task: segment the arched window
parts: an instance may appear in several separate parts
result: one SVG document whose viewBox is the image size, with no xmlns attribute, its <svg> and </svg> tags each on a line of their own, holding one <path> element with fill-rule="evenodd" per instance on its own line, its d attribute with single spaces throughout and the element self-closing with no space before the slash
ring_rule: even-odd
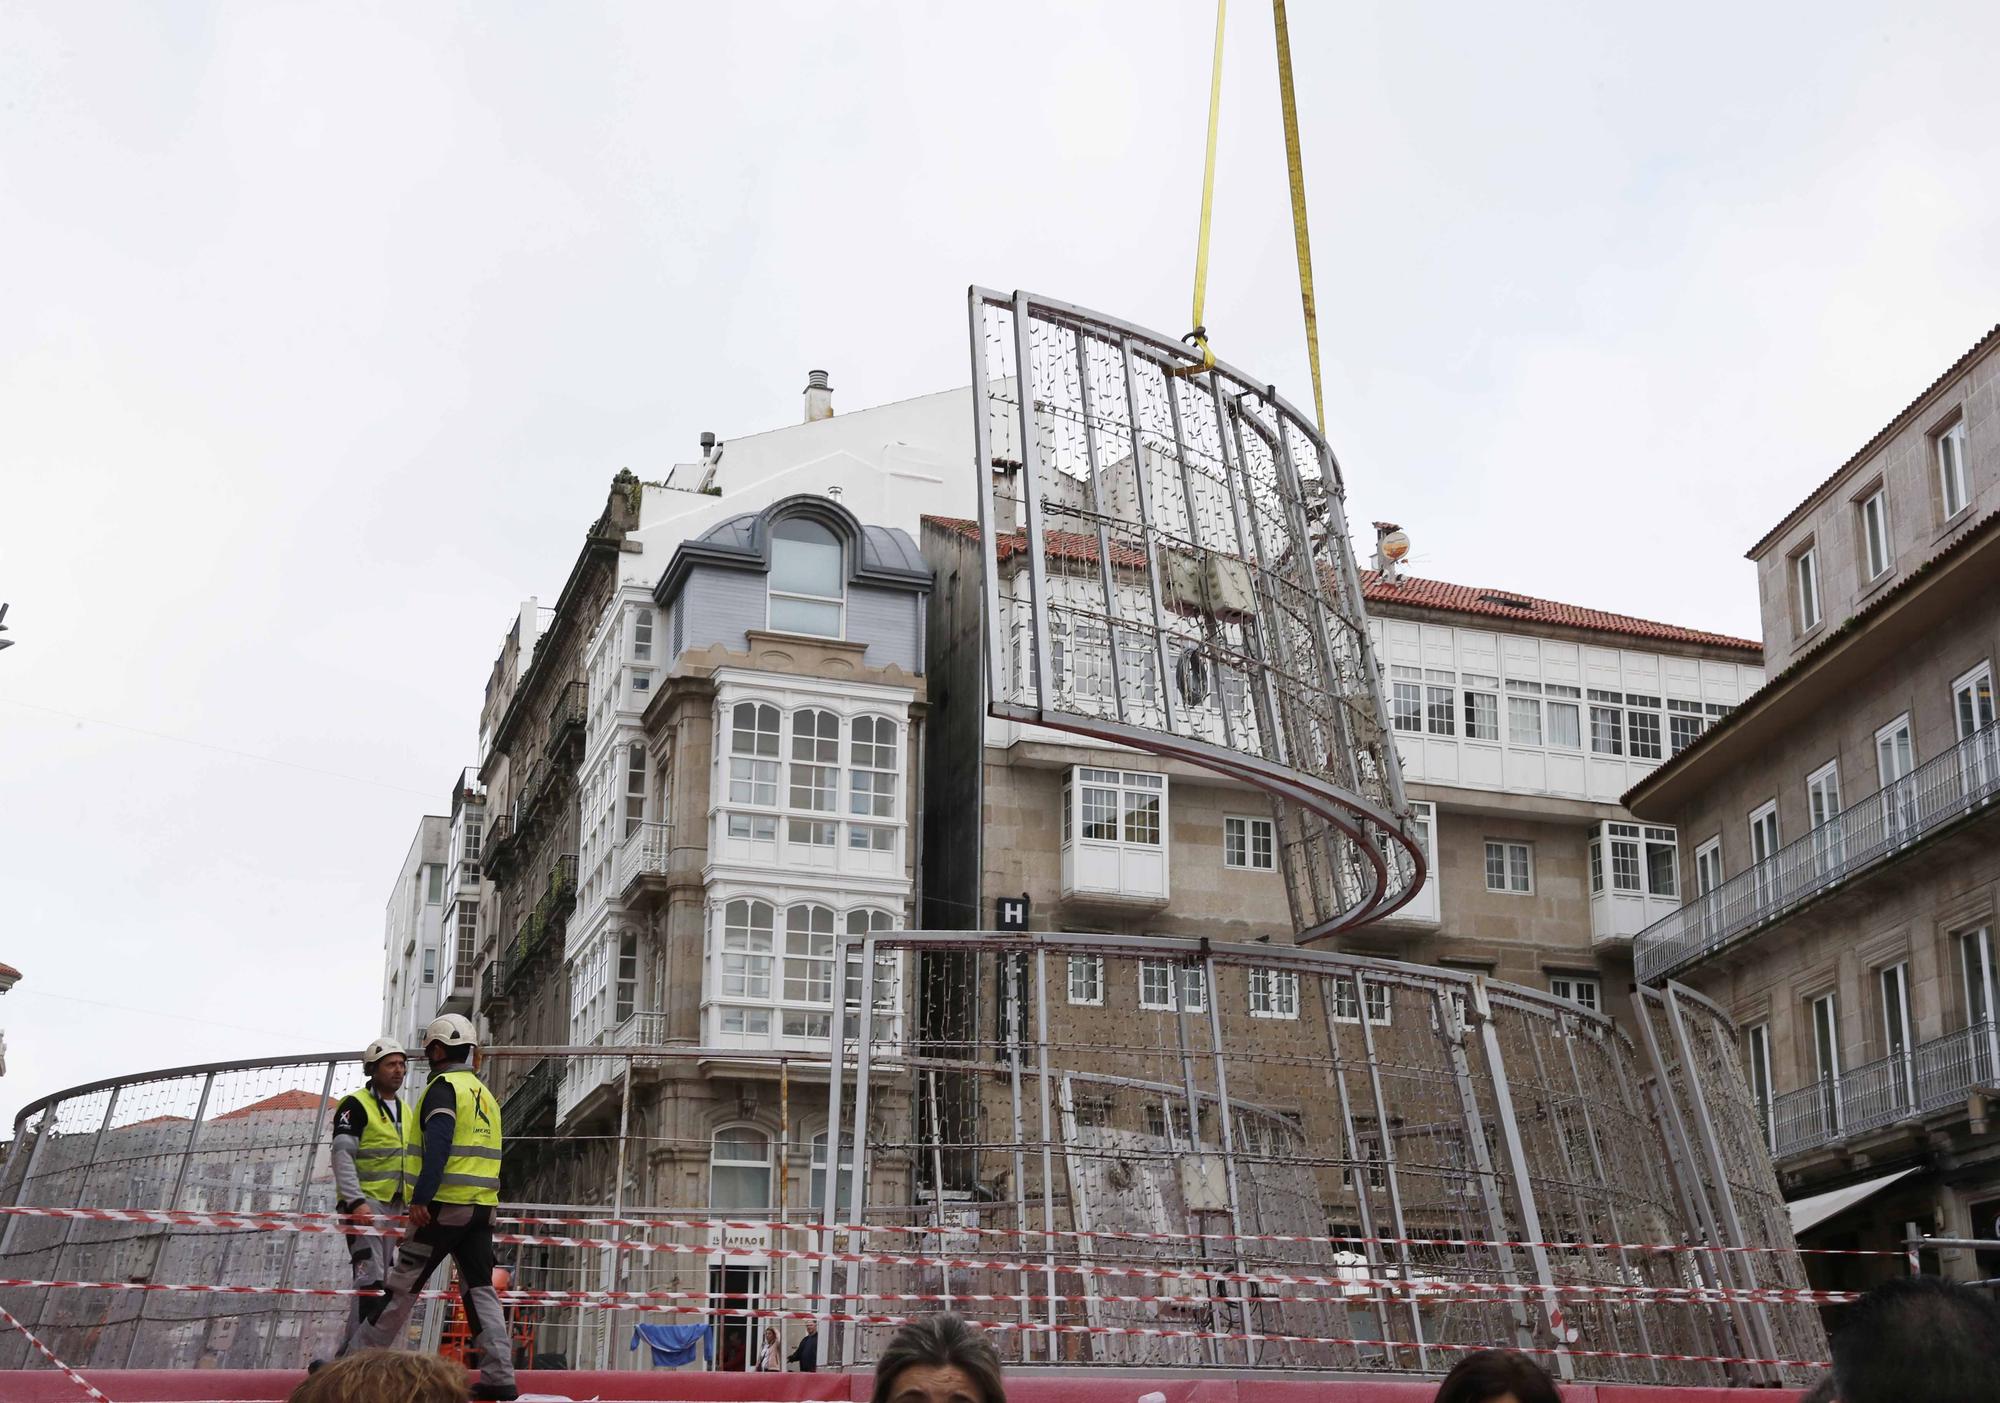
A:
<svg viewBox="0 0 2000 1403">
<path fill-rule="evenodd" d="M 721 961 L 721 991 L 725 997 L 770 999 L 774 919 L 774 909 L 770 903 L 752 899 L 735 899 L 725 906 Z"/>
<path fill-rule="evenodd" d="M 753 1127 L 738 1126 L 719 1129 L 712 1138 L 710 1208 L 734 1213 L 769 1210 L 772 1194 L 772 1175 L 769 1138 Z"/>
<path fill-rule="evenodd" d="M 818 1213 L 823 1212 L 826 1204 L 826 1179 L 828 1164 L 829 1135 L 824 1130 L 813 1137 L 809 1190 L 811 1207 Z M 836 1189 L 836 1214 L 845 1214 L 851 1203 L 854 1145 L 851 1127 L 843 1130 L 843 1139 Z"/>
<path fill-rule="evenodd" d="M 771 566 L 769 577 L 769 626 L 775 631 L 841 638 L 844 595 L 843 549 L 840 540 L 828 527 L 806 518 L 788 517 L 772 527 Z"/>
<path fill-rule="evenodd" d="M 807 709 L 793 713 L 789 806 L 796 810 L 830 813 L 836 811 L 839 780 L 840 721 L 834 713 L 826 710 Z"/>
<path fill-rule="evenodd" d="M 778 709 L 773 705 L 741 702 L 733 707 L 730 743 L 730 803 L 773 806 L 777 805 L 778 763 L 780 744 L 780 719 Z"/>
<path fill-rule="evenodd" d="M 883 1035 L 882 1018 L 893 1015 L 898 1006 L 897 980 L 898 958 L 894 952 L 878 948 L 875 963 L 874 1008 L 873 1033 L 878 1037 Z M 846 931 L 851 940 L 858 941 L 872 934 L 879 934 L 900 928 L 897 918 L 888 911 L 874 908 L 862 908 L 848 912 L 845 917 Z M 850 1035 L 858 1035 L 858 1014 L 861 1004 L 862 966 L 860 949 L 850 948 L 844 975 L 844 1001 L 847 1012 L 846 1028 Z"/>
</svg>

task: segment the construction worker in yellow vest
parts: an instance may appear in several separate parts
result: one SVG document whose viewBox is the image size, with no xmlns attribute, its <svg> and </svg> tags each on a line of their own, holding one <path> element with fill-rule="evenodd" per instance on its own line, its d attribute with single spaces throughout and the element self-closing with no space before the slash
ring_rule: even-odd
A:
<svg viewBox="0 0 2000 1403">
<path fill-rule="evenodd" d="M 421 1158 L 416 1115 L 400 1097 L 408 1068 L 405 1048 L 393 1037 L 378 1037 L 365 1048 L 361 1064 L 368 1081 L 339 1101 L 333 1120 L 331 1155 L 338 1211 L 361 1224 L 380 1223 L 384 1228 L 404 1211 L 420 1168 Z M 361 1290 L 378 1289 L 384 1284 L 393 1251 L 391 1238 L 360 1226 L 347 1233 L 353 1285 Z M 344 1350 L 355 1331 L 381 1309 L 382 1297 L 356 1297 L 340 1346 Z"/>
<path fill-rule="evenodd" d="M 499 1103 L 472 1069 L 478 1038 L 470 1021 L 456 1014 L 433 1020 L 423 1035 L 431 1076 L 418 1113 L 421 1129 L 421 1163 L 410 1193 L 405 1235 L 387 1277 L 382 1310 L 353 1334 L 346 1350 L 391 1347 L 402 1342 L 414 1304 L 435 1269 L 447 1255 L 455 1262 L 466 1316 L 480 1360 L 480 1377 L 471 1394 L 474 1399 L 513 1400 L 517 1395 L 511 1345 L 492 1278 L 494 1258 L 492 1217 L 498 1204 L 503 1140 Z"/>
</svg>

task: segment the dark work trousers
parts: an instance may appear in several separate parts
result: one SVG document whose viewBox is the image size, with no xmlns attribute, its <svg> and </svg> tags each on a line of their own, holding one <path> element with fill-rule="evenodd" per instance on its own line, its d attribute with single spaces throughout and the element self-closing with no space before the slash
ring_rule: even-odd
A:
<svg viewBox="0 0 2000 1403">
<path fill-rule="evenodd" d="M 439 1204 L 433 1208 L 433 1219 L 425 1228 L 403 1239 L 387 1278 L 387 1300 L 380 1313 L 351 1336 L 349 1350 L 392 1347 L 402 1340 L 418 1296 L 436 1268 L 448 1255 L 457 1266 L 462 1300 L 475 1347 L 479 1350 L 481 1389 L 511 1390 L 515 1383 L 512 1347 L 491 1278 L 495 1258 L 492 1239 L 493 1208 L 486 1206 Z"/>
</svg>

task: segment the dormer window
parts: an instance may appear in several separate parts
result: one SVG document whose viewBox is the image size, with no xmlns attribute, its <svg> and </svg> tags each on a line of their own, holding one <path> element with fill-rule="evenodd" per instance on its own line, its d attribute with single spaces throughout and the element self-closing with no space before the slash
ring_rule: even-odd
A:
<svg viewBox="0 0 2000 1403">
<path fill-rule="evenodd" d="M 831 529 L 805 517 L 788 517 L 772 527 L 769 581 L 769 627 L 774 631 L 836 638 L 843 637 L 844 575 L 843 547 L 839 539 Z"/>
</svg>

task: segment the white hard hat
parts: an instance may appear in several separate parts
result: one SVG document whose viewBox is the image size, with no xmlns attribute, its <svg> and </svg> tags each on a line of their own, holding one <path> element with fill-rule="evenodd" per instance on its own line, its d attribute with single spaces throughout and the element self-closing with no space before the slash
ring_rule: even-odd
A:
<svg viewBox="0 0 2000 1403">
<path fill-rule="evenodd" d="M 407 1057 L 407 1051 L 396 1038 L 385 1036 L 376 1039 L 369 1043 L 362 1055 L 363 1071 L 370 1070 L 382 1059 L 391 1055 L 402 1055 Z"/>
<path fill-rule="evenodd" d="M 429 1024 L 424 1033 L 424 1041 L 426 1046 L 434 1042 L 440 1043 L 449 1048 L 476 1047 L 478 1042 L 477 1033 L 470 1021 L 460 1015 L 450 1014 L 439 1017 Z"/>
</svg>

